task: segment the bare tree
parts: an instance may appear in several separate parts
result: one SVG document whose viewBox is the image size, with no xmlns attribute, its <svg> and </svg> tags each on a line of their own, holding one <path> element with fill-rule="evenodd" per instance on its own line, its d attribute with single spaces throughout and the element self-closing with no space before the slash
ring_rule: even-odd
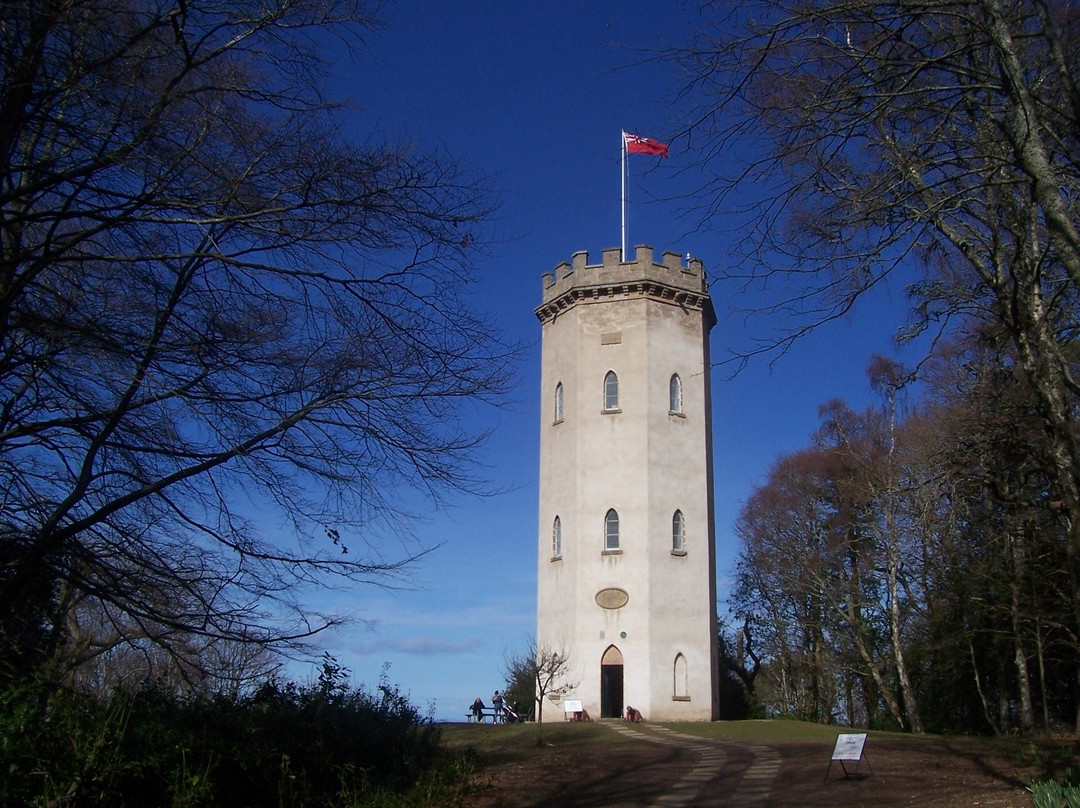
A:
<svg viewBox="0 0 1080 808">
<path fill-rule="evenodd" d="M 769 470 L 767 482 L 755 490 L 741 510 L 734 530 L 744 545 L 738 563 L 736 597 L 744 625 L 752 629 L 763 654 L 775 663 L 763 669 L 763 678 L 771 681 L 777 711 L 806 720 L 829 723 L 836 698 L 835 616 L 832 605 L 843 598 L 834 594 L 837 558 L 830 524 L 835 521 L 835 503 L 830 500 L 823 481 L 829 476 L 828 457 L 819 449 L 808 449 L 777 460 Z"/>
<path fill-rule="evenodd" d="M 985 342 L 954 343 L 933 360 L 927 386 L 930 400 L 922 420 L 933 419 L 935 431 L 922 450 L 937 467 L 940 480 L 948 485 L 949 509 L 936 516 L 936 521 L 957 520 L 963 531 L 936 529 L 951 545 L 934 566 L 943 581 L 952 555 L 963 559 L 958 577 L 965 578 L 984 615 L 964 628 L 992 641 L 995 653 L 988 660 L 973 650 L 987 641 L 975 635 L 961 638 L 968 648 L 987 722 L 997 731 L 1013 727 L 1026 734 L 1035 728 L 1035 704 L 1061 704 L 1060 691 L 1070 689 L 1056 664 L 1052 678 L 1033 674 L 1044 669 L 1044 641 L 1052 635 L 1054 644 L 1073 633 L 1070 606 L 1067 542 L 1061 540 L 1068 529 L 1051 483 L 1054 468 L 1037 397 L 1009 357 L 1000 355 Z M 934 593 L 948 593 L 952 587 L 932 584 Z M 1006 694 L 994 680 L 1010 682 Z"/>
<path fill-rule="evenodd" d="M 119 634 L 178 652 L 190 637 L 276 645 L 300 642 L 338 619 L 303 607 L 302 592 L 312 586 L 363 581 L 392 585 L 421 550 L 397 543 L 395 518 L 405 489 L 436 500 L 449 489 L 480 490 L 472 451 L 483 437 L 460 417 L 464 405 L 497 399 L 506 389 L 509 350 L 462 299 L 490 208 L 485 181 L 444 155 L 357 131 L 320 92 L 326 48 L 346 49 L 378 24 L 369 0 L 315 0 L 151 3 L 144 0 L 24 1 L 0 6 L 0 658 L 10 673 L 64 653 L 70 642 L 68 614 L 90 598 Z"/>
<path fill-rule="evenodd" d="M 1051 483 L 1053 462 L 1038 399 L 1010 357 L 999 354 L 988 342 L 941 344 L 925 368 L 924 397 L 902 416 L 893 395 L 885 410 L 852 411 L 837 401 L 822 409 L 823 422 L 811 447 L 778 460 L 742 510 L 735 530 L 742 541 L 735 601 L 762 654 L 757 689 L 766 706 L 821 722 L 846 711 L 849 724 L 880 725 L 882 706 L 900 727 L 938 732 L 1033 731 L 1040 705 L 1044 731 L 1074 712 L 1075 638 L 1062 507 Z M 875 362 L 879 383 L 898 378 L 894 368 Z"/>
<path fill-rule="evenodd" d="M 899 494 L 893 457 L 893 434 L 883 412 L 854 412 L 836 400 L 821 408 L 822 425 L 814 437 L 814 446 L 778 460 L 770 469 L 766 483 L 757 489 L 742 509 L 735 529 L 744 546 L 740 557 L 737 596 L 745 600 L 745 618 L 761 640 L 774 643 L 769 675 L 783 677 L 772 689 L 782 695 L 777 709 L 814 721 L 832 722 L 841 708 L 850 720 L 874 721 L 881 703 L 897 726 L 922 733 L 917 694 L 907 663 L 912 606 L 904 567 L 912 569 L 910 554 L 903 548 L 897 511 Z"/>
<path fill-rule="evenodd" d="M 905 284 L 913 304 L 906 335 L 939 334 L 972 321 L 991 322 L 1038 398 L 1053 457 L 1053 485 L 1068 516 L 1067 561 L 1073 592 L 1080 593 L 1080 431 L 1076 423 L 1078 385 L 1068 358 L 1080 309 L 1080 158 L 1080 9 L 1060 0 L 831 0 L 809 3 L 763 0 L 741 5 L 674 56 L 691 72 L 686 94 L 692 108 L 686 136 L 701 149 L 709 183 L 704 189 L 704 226 L 730 214 L 744 226 L 743 259 L 731 274 L 750 284 L 769 276 L 769 289 L 785 289 L 764 311 L 780 329 L 753 350 L 782 349 L 810 327 L 845 314 L 862 294 L 892 278 Z M 1080 597 L 1069 599 L 1075 620 L 1080 620 Z"/>
<path fill-rule="evenodd" d="M 529 678 L 534 684 L 534 695 L 536 707 L 535 718 L 538 745 L 543 744 L 543 711 L 545 699 L 571 691 L 578 683 L 571 678 L 573 670 L 572 660 L 568 650 L 564 647 L 556 648 L 540 642 L 530 637 L 522 653 L 506 657 L 505 662 L 505 671 L 507 680 L 513 682 Z"/>
<path fill-rule="evenodd" d="M 741 627 L 732 631 L 719 619 L 717 637 L 718 693 L 722 720 L 741 720 L 760 717 L 756 712 L 761 702 L 755 690 L 755 681 L 761 669 L 762 661 L 755 644 L 753 629 L 748 615 L 744 615 Z"/>
<path fill-rule="evenodd" d="M 177 631 L 147 635 L 146 627 L 130 622 L 118 609 L 86 595 L 80 603 L 74 604 L 65 615 L 64 669 L 62 682 L 66 687 L 96 694 L 103 697 L 119 688 L 136 689 L 148 680 L 175 693 L 223 693 L 233 695 L 251 691 L 269 680 L 283 666 L 284 660 L 267 645 Z"/>
</svg>

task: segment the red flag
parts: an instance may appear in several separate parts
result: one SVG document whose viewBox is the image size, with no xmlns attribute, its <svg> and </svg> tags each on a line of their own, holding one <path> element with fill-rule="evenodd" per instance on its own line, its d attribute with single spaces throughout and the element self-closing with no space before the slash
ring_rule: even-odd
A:
<svg viewBox="0 0 1080 808">
<path fill-rule="evenodd" d="M 669 148 L 667 144 L 641 136 L 623 132 L 623 136 L 627 153 L 632 154 L 639 153 L 644 154 L 659 155 L 663 157 L 667 157 Z"/>
</svg>

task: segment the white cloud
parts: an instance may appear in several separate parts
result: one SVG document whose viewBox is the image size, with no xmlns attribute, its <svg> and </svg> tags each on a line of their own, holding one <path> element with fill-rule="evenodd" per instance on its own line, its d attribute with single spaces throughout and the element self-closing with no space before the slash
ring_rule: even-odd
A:
<svg viewBox="0 0 1080 808">
<path fill-rule="evenodd" d="M 478 641 L 474 639 L 453 641 L 429 636 L 417 635 L 419 636 L 400 636 L 377 639 L 369 643 L 355 643 L 349 649 L 357 654 L 368 655 L 392 652 L 423 656 L 430 656 L 472 653 L 477 647 Z"/>
</svg>

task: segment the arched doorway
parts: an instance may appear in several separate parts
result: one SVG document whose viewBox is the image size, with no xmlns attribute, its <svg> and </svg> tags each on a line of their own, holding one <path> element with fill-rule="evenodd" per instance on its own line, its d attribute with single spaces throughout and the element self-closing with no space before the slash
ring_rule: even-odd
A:
<svg viewBox="0 0 1080 808">
<path fill-rule="evenodd" d="M 601 660 L 601 717 L 608 718 L 618 718 L 622 716 L 623 708 L 623 657 L 618 648 L 612 645 L 605 650 Z"/>
</svg>

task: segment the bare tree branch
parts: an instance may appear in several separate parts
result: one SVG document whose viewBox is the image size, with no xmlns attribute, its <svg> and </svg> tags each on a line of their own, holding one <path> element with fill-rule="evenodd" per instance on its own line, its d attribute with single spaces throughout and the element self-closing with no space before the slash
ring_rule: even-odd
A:
<svg viewBox="0 0 1080 808">
<path fill-rule="evenodd" d="M 337 580 L 393 585 L 422 550 L 389 550 L 406 489 L 438 503 L 448 490 L 484 491 L 473 451 L 485 437 L 462 417 L 463 407 L 500 401 L 507 388 L 514 350 L 465 304 L 470 262 L 492 209 L 487 182 L 446 155 L 409 144 L 354 139 L 319 87 L 326 38 L 353 44 L 380 24 L 366 0 L 164 4 L 71 0 L 5 3 L 0 16 L 0 639 L 10 668 L 33 664 L 47 649 L 64 652 L 72 604 L 109 614 L 120 633 L 157 642 L 177 632 L 215 642 L 296 643 L 340 619 L 312 614 L 302 605 L 303 588 Z"/>
</svg>

